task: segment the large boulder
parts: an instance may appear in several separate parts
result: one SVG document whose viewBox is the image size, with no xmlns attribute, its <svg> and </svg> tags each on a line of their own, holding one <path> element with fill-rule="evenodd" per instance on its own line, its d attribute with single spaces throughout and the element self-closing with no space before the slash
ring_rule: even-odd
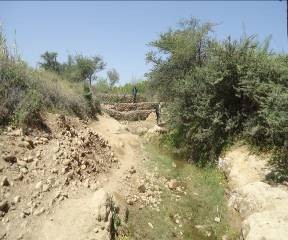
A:
<svg viewBox="0 0 288 240">
<path fill-rule="evenodd" d="M 246 185 L 235 190 L 232 194 L 229 200 L 229 205 L 236 209 L 240 213 L 241 217 L 245 218 L 252 214 L 260 211 L 269 210 L 286 210 L 288 218 L 288 208 L 287 204 L 288 200 L 288 192 L 283 190 L 279 188 L 273 187 L 263 182 L 255 182 Z"/>
<path fill-rule="evenodd" d="M 287 210 L 280 210 L 274 211 L 265 211 L 257 213 L 250 215 L 247 219 L 243 221 L 242 225 L 241 234 L 241 238 L 244 240 L 286 240 L 288 237 L 288 215 Z"/>
</svg>

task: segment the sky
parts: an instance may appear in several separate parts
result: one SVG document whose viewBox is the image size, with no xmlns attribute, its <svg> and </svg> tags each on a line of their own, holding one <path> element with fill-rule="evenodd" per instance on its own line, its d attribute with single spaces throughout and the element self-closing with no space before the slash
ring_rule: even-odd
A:
<svg viewBox="0 0 288 240">
<path fill-rule="evenodd" d="M 208 21 L 216 23 L 214 36 L 219 39 L 223 39 L 230 35 L 233 38 L 240 38 L 244 31 L 248 34 L 257 34 L 260 41 L 272 34 L 271 47 L 276 52 L 288 52 L 288 40 L 286 30 L 286 1 L 276 1 L 134 1 L 71 1 L 65 1 L 61 2 L 51 1 L 32 2 L 0 1 L 0 22 L 11 45 L 15 39 L 21 56 L 34 68 L 40 60 L 40 55 L 46 51 L 53 51 L 58 53 L 58 58 L 60 62 L 66 61 L 68 54 L 81 54 L 89 56 L 101 55 L 106 63 L 106 70 L 99 74 L 105 77 L 107 69 L 114 68 L 119 72 L 121 84 L 137 79 L 141 79 L 151 66 L 146 64 L 145 55 L 150 48 L 147 43 L 157 39 L 160 33 L 167 31 L 169 27 L 175 27 L 180 20 L 195 17 L 204 22 Z"/>
</svg>

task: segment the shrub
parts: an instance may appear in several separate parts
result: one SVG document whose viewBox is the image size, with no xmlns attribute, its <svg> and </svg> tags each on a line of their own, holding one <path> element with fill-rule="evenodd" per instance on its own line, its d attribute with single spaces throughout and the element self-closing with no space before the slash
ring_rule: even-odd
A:
<svg viewBox="0 0 288 240">
<path fill-rule="evenodd" d="M 0 125 L 6 124 L 13 120 L 17 124 L 23 127 L 30 125 L 38 124 L 41 119 L 40 112 L 47 110 L 58 110 L 84 118 L 91 113 L 91 106 L 88 106 L 83 95 L 83 83 L 72 82 L 64 79 L 56 73 L 43 70 L 35 70 L 30 68 L 17 56 L 12 54 L 7 45 L 4 34 L 0 31 Z"/>
<path fill-rule="evenodd" d="M 218 41 L 212 38 L 210 34 L 213 26 L 211 23 L 202 24 L 197 20 L 193 19 L 182 23 L 177 29 L 171 29 L 167 32 L 160 35 L 159 39 L 150 44 L 158 51 L 147 53 L 147 60 L 153 64 L 153 69 L 148 75 L 151 88 L 157 91 L 161 99 L 168 102 L 169 117 L 168 122 L 171 129 L 182 129 L 176 134 L 172 130 L 169 141 L 186 147 L 188 159 L 198 162 L 216 162 L 224 146 L 236 137 L 241 136 L 247 139 L 255 145 L 275 150 L 274 162 L 277 162 L 276 152 L 280 151 L 279 163 L 283 167 L 284 156 L 286 152 L 288 135 L 288 111 L 287 107 L 288 81 L 288 73 L 287 56 L 273 53 L 269 50 L 267 41 L 262 44 L 256 41 L 254 37 L 244 37 L 239 40 L 232 41 L 230 37 L 223 41 Z"/>
<path fill-rule="evenodd" d="M 42 123 L 40 114 L 43 106 L 43 101 L 42 103 L 43 96 L 34 90 L 29 90 L 21 100 L 16 109 L 15 116 L 15 122 L 20 126 L 24 127 L 28 126 L 39 125 Z"/>
</svg>

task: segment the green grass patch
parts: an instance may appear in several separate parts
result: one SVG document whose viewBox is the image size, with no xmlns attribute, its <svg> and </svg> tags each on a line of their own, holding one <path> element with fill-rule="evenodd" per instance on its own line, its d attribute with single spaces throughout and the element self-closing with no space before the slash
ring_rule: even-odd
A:
<svg viewBox="0 0 288 240">
<path fill-rule="evenodd" d="M 162 183 L 162 201 L 159 212 L 147 207 L 141 210 L 133 207 L 130 212 L 129 227 L 130 234 L 128 239 L 163 239 L 167 240 L 172 239 L 191 239 L 195 240 L 216 239 L 222 239 L 222 236 L 227 235 L 228 239 L 236 239 L 236 230 L 228 224 L 232 220 L 228 212 L 227 203 L 224 192 L 226 183 L 223 174 L 214 168 L 199 168 L 180 160 L 174 160 L 168 154 L 163 154 L 160 150 L 153 146 L 145 146 L 150 159 L 147 165 L 148 170 L 153 171 L 157 166 L 160 177 L 165 177 L 168 179 L 176 178 L 185 189 L 186 194 L 169 190 Z M 175 223 L 175 215 L 180 215 L 179 223 Z M 220 223 L 215 222 L 215 217 L 220 217 L 221 221 Z M 176 202 L 176 194 L 180 196 L 180 200 Z M 149 221 L 153 225 L 153 229 L 148 225 Z M 201 224 L 201 229 L 194 227 Z M 172 166 L 173 160 L 177 167 Z"/>
</svg>

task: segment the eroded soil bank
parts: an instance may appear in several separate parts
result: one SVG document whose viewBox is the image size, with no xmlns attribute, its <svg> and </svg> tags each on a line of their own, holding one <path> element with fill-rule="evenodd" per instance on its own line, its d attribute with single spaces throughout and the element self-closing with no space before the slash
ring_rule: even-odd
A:
<svg viewBox="0 0 288 240">
<path fill-rule="evenodd" d="M 234 208 L 239 213 L 242 218 L 241 234 L 240 239 L 251 240 L 282 240 L 287 239 L 288 233 L 288 189 L 287 185 L 271 185 L 266 181 L 266 177 L 270 172 L 268 164 L 267 166 L 268 156 L 253 154 L 247 145 L 238 143 L 228 150 L 224 156 L 219 162 L 219 166 L 224 170 L 228 179 L 230 191 L 229 204 L 230 208 Z"/>
</svg>

